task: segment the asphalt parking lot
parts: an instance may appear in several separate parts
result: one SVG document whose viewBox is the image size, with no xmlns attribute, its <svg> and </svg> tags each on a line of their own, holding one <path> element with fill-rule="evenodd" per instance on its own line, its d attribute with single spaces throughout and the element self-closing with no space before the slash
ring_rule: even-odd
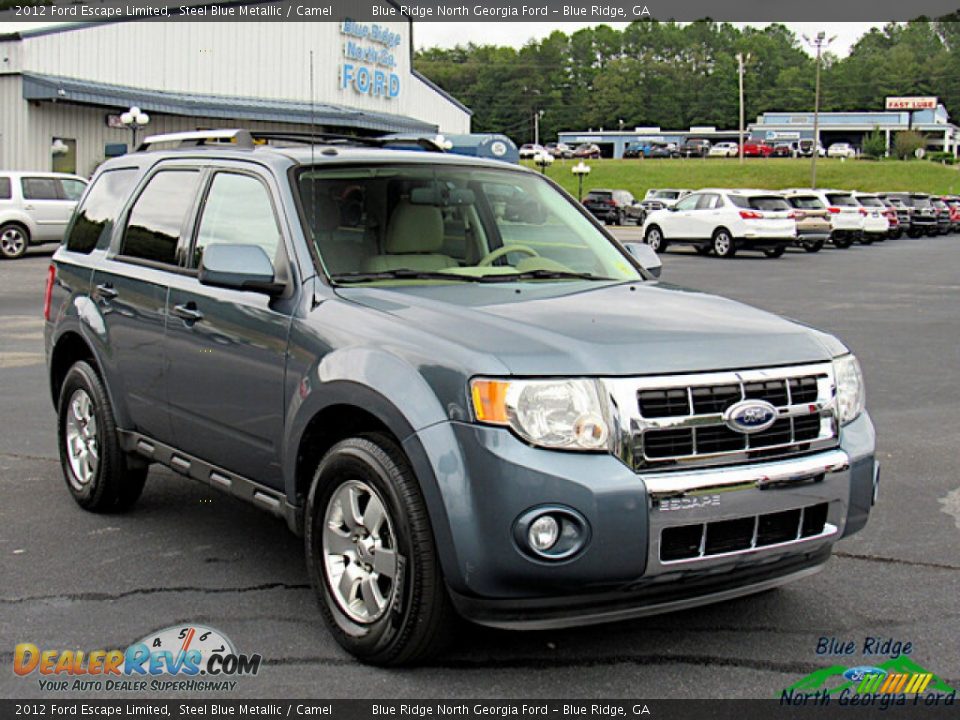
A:
<svg viewBox="0 0 960 720">
<path fill-rule="evenodd" d="M 776 261 L 746 252 L 731 261 L 700 257 L 683 249 L 665 254 L 664 280 L 729 296 L 834 332 L 859 354 L 866 375 L 868 406 L 878 430 L 883 473 L 880 502 L 864 532 L 841 542 L 826 569 L 812 578 L 763 595 L 677 614 L 579 630 L 521 633 L 464 628 L 450 653 L 429 667 L 395 671 L 365 668 L 339 649 L 323 627 L 307 580 L 299 542 L 279 520 L 163 469 L 153 469 L 141 502 L 129 515 L 92 515 L 78 509 L 63 486 L 55 444 L 55 417 L 48 394 L 42 352 L 41 294 L 51 249 L 34 250 L 22 261 L 0 262 L 0 644 L 0 697 L 50 697 L 31 679 L 18 678 L 10 671 L 15 643 L 32 642 L 44 648 L 91 649 L 123 647 L 156 629 L 182 622 L 199 622 L 223 630 L 242 652 L 262 654 L 265 665 L 258 676 L 240 681 L 235 695 L 268 697 L 441 698 L 549 697 L 559 698 L 778 697 L 780 690 L 816 669 L 848 660 L 816 656 L 817 641 L 824 636 L 861 644 L 870 636 L 912 643 L 911 658 L 955 687 L 960 686 L 960 602 L 960 479 L 956 463 L 960 436 L 960 236 L 931 239 L 903 240 L 812 255 L 791 251 Z M 857 656 L 849 664 L 873 664 L 882 659 Z M 639 233 L 631 228 L 618 231 L 633 240 Z"/>
</svg>

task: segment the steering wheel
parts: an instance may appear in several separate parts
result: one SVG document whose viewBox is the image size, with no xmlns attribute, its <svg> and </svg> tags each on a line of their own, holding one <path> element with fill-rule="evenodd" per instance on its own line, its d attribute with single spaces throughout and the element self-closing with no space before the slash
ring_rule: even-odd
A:
<svg viewBox="0 0 960 720">
<path fill-rule="evenodd" d="M 496 260 L 506 255 L 514 252 L 518 252 L 535 257 L 539 257 L 538 253 L 530 247 L 523 245 L 505 245 L 490 252 L 480 260 L 477 266 L 482 267 L 490 266 Z"/>
</svg>

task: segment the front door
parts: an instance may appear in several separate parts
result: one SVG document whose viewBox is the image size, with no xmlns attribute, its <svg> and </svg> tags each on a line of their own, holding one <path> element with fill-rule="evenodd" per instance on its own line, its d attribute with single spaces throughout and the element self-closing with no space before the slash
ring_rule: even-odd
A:
<svg viewBox="0 0 960 720">
<path fill-rule="evenodd" d="M 168 308 L 167 354 L 170 365 L 168 392 L 177 448 L 201 459 L 267 485 L 283 487 L 279 463 L 284 413 L 283 385 L 291 314 L 288 303 L 257 292 L 244 292 L 201 285 L 195 274 L 205 248 L 216 243 L 260 245 L 274 262 L 278 277 L 288 276 L 289 268 L 272 191 L 263 177 L 243 171 L 223 170 L 211 174 L 187 260 L 191 272 L 172 279 Z"/>
</svg>

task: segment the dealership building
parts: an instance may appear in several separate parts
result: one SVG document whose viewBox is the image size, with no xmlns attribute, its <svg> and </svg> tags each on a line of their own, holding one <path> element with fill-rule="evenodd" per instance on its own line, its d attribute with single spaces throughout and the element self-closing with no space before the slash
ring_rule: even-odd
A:
<svg viewBox="0 0 960 720">
<path fill-rule="evenodd" d="M 897 132 L 913 129 L 927 136 L 927 150 L 943 150 L 957 155 L 960 151 L 960 128 L 951 122 L 944 106 L 938 104 L 933 108 L 911 111 L 906 110 L 847 112 L 819 112 L 819 135 L 822 146 L 826 148 L 835 143 L 845 142 L 859 148 L 865 136 L 877 129 L 883 134 L 889 149 Z M 638 127 L 631 131 L 613 131 L 559 132 L 558 141 L 573 146 L 583 143 L 597 144 L 604 157 L 621 158 L 626 147 L 632 142 L 663 142 L 680 144 L 689 138 L 702 138 L 714 143 L 722 141 L 738 142 L 738 131 L 696 126 L 686 130 L 662 130 L 658 127 Z M 756 122 L 747 126 L 745 133 L 747 138 L 772 144 L 814 138 L 814 113 L 768 112 L 759 116 Z"/>
<path fill-rule="evenodd" d="M 88 176 L 104 158 L 123 154 L 146 135 L 220 127 L 244 127 L 248 129 L 361 134 L 461 134 L 470 132 L 471 111 L 412 68 L 412 21 L 391 22 L 112 22 L 61 26 L 0 35 L 0 169 L 73 172 Z M 145 125 L 122 123 L 130 108 L 138 108 L 150 121 Z"/>
</svg>

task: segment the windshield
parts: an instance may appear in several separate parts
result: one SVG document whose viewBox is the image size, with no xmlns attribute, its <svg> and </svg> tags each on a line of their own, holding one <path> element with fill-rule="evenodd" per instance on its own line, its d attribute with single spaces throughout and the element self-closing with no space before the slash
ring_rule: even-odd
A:
<svg viewBox="0 0 960 720">
<path fill-rule="evenodd" d="M 789 198 L 789 201 L 793 207 L 803 209 L 822 209 L 825 207 L 821 201 L 815 196 L 797 196 Z"/>
<path fill-rule="evenodd" d="M 334 282 L 350 283 L 394 281 L 406 284 L 443 281 L 464 282 L 497 282 L 589 279 L 625 281 L 643 279 L 640 273 L 594 224 L 546 180 L 535 174 L 509 170 L 413 164 L 390 166 L 311 168 L 300 170 L 297 181 L 308 229 L 325 271 Z"/>
<path fill-rule="evenodd" d="M 611 191 L 590 191 L 585 198 L 585 201 L 592 200 L 611 200 L 613 195 Z"/>
<path fill-rule="evenodd" d="M 927 208 L 931 207 L 931 203 L 929 198 L 925 197 L 919 197 L 915 196 L 910 199 L 914 208 Z"/>
<path fill-rule="evenodd" d="M 679 196 L 679 191 L 664 190 L 654 191 L 651 197 L 659 199 L 677 199 Z"/>
</svg>

